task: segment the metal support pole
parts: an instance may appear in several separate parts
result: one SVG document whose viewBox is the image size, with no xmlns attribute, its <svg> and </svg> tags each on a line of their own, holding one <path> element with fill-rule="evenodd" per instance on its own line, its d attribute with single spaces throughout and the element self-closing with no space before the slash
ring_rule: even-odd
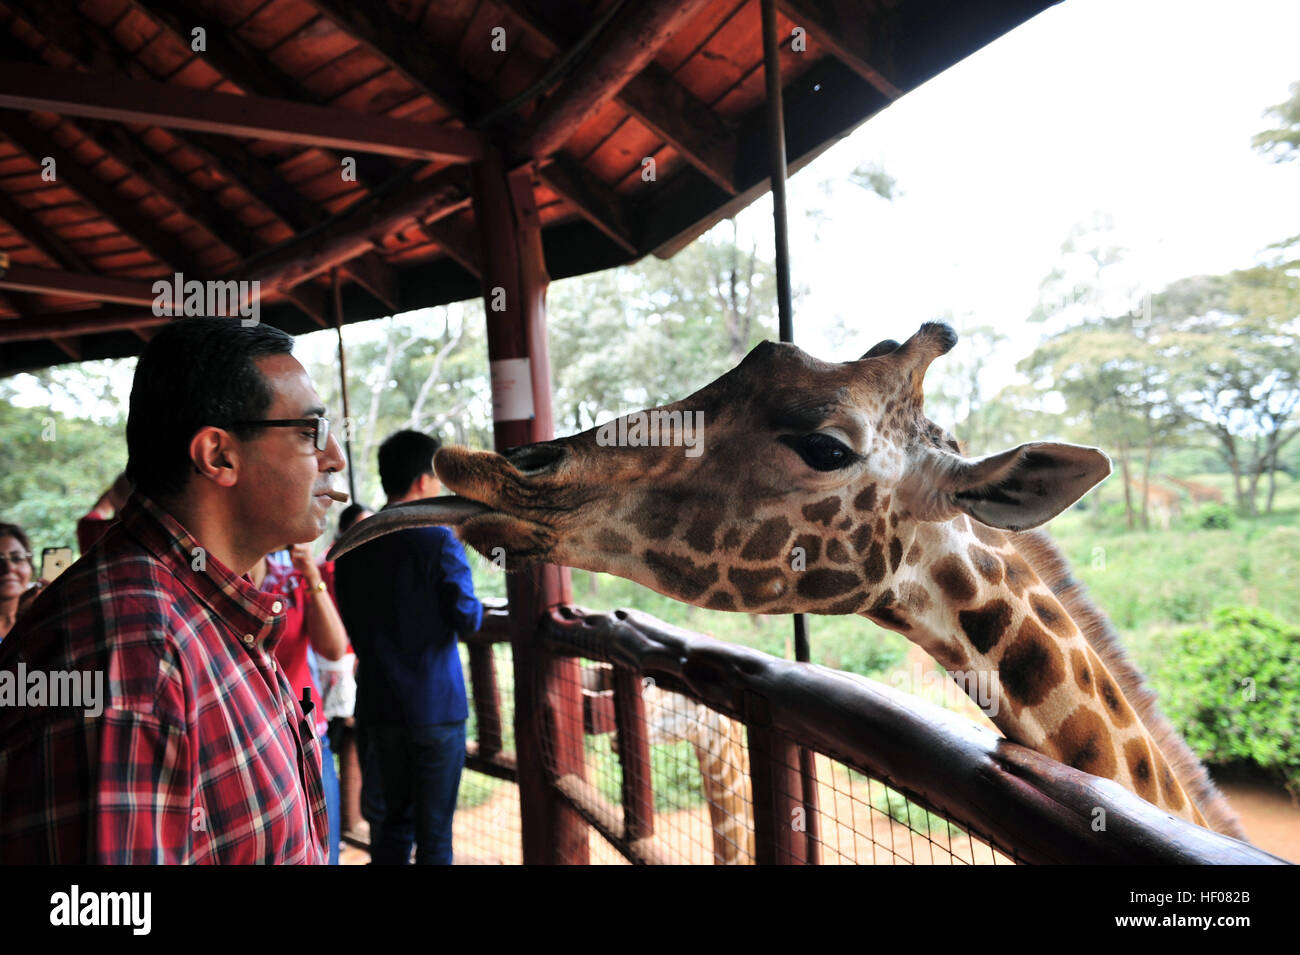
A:
<svg viewBox="0 0 1300 955">
<path fill-rule="evenodd" d="M 781 342 L 793 343 L 792 288 L 791 284 L 786 199 L 786 176 L 787 172 L 782 85 L 781 81 L 775 0 L 761 0 L 765 79 L 768 111 L 770 175 L 775 233 L 775 261 L 777 284 L 779 335 Z M 819 858 L 816 772 L 812 752 L 801 747 L 799 753 L 804 804 L 806 809 L 807 847 L 804 857 L 810 864 L 817 864 Z M 796 613 L 793 620 L 795 660 L 808 663 L 810 654 L 806 616 Z"/>
<path fill-rule="evenodd" d="M 335 324 L 338 342 L 340 386 L 343 406 L 343 429 L 344 447 L 347 464 L 347 477 L 351 503 L 357 500 L 351 441 L 352 424 L 347 385 L 346 361 L 342 330 L 343 324 L 343 313 L 341 295 L 341 280 L 339 268 L 335 267 L 331 273 Z"/>
</svg>

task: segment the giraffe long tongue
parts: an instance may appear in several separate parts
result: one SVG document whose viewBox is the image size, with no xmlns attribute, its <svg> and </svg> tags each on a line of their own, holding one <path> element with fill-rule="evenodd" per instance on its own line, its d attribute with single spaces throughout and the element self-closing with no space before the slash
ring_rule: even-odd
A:
<svg viewBox="0 0 1300 955">
<path fill-rule="evenodd" d="M 405 529 L 435 525 L 458 526 L 473 517 L 494 512 L 485 505 L 464 497 L 448 496 L 408 502 L 391 506 L 356 524 L 337 540 L 328 553 L 327 560 L 334 560 L 361 545 L 386 534 Z"/>
</svg>

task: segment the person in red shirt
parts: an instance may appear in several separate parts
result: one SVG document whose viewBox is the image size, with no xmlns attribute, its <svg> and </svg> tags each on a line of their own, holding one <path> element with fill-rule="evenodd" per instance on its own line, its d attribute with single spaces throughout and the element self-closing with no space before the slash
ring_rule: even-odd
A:
<svg viewBox="0 0 1300 955">
<path fill-rule="evenodd" d="M 171 321 L 147 344 L 135 370 L 126 433 L 133 493 L 105 537 L 38 595 L 0 646 L 0 691 L 20 692 L 0 708 L 0 863 L 324 863 L 328 832 L 319 743 L 274 654 L 285 623 L 284 600 L 255 588 L 245 574 L 275 547 L 314 540 L 326 530 L 332 474 L 345 466 L 312 380 L 291 353 L 294 339 L 267 324 L 244 325 L 238 318 L 195 318 Z"/>
<path fill-rule="evenodd" d="M 280 594 L 285 605 L 285 633 L 275 648 L 276 657 L 292 690 L 301 697 L 303 689 L 309 689 L 313 703 L 308 717 L 313 720 L 321 747 L 322 775 L 329 821 L 329 864 L 337 865 L 341 832 L 339 785 L 324 709 L 324 694 L 309 659 L 310 652 L 327 661 L 341 660 L 348 648 L 347 636 L 335 605 L 332 590 L 320 567 L 313 561 L 309 545 L 297 544 L 264 557 L 250 572 L 251 579 L 262 591 Z"/>
<path fill-rule="evenodd" d="M 106 489 L 89 512 L 80 519 L 76 526 L 76 533 L 80 554 L 85 554 L 95 542 L 101 538 L 111 524 L 115 522 L 131 491 L 131 484 L 125 473 L 120 473 L 111 486 Z"/>
</svg>

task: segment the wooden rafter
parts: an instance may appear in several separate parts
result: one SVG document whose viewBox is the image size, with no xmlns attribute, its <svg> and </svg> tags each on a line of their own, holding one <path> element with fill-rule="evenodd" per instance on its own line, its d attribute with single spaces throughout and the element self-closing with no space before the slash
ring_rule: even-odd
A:
<svg viewBox="0 0 1300 955">
<path fill-rule="evenodd" d="M 54 160 L 58 182 L 71 188 L 102 215 L 112 221 L 122 233 L 130 237 L 161 262 L 198 274 L 200 270 L 196 261 L 175 236 L 162 231 L 129 200 L 117 194 L 111 186 L 99 179 L 83 166 L 73 153 L 58 145 L 48 131 L 40 128 L 17 111 L 0 112 L 0 130 L 36 163 L 47 157 Z"/>
<path fill-rule="evenodd" d="M 0 289 L 39 293 L 69 298 L 111 302 L 133 305 L 151 306 L 156 298 L 150 280 L 111 277 L 102 275 L 49 270 L 14 264 L 0 273 Z"/>
<path fill-rule="evenodd" d="M 838 59 L 891 100 L 897 99 L 904 93 L 894 82 L 893 55 L 893 38 L 884 27 L 888 11 L 875 4 L 869 6 L 861 0 L 777 0 L 777 6 L 790 20 L 803 27 Z"/>
<path fill-rule="evenodd" d="M 625 199 L 589 173 L 578 163 L 560 153 L 541 165 L 541 176 L 548 186 L 572 205 L 590 222 L 630 253 L 637 254 L 638 246 L 632 226 L 632 217 Z"/>
<path fill-rule="evenodd" d="M 483 137 L 469 131 L 277 99 L 193 90 L 171 84 L 103 77 L 0 60 L 0 108 L 139 123 L 269 141 L 382 154 L 429 161 L 471 162 L 482 156 Z"/>
<path fill-rule="evenodd" d="M 734 175 L 736 143 L 734 134 L 718 116 L 657 64 L 650 62 L 638 73 L 631 77 L 615 97 L 616 101 L 677 150 L 693 165 L 729 193 L 736 193 Z M 576 41 L 577 31 L 565 27 L 554 14 L 548 16 L 534 5 L 521 0 L 497 0 L 498 4 L 510 11 L 549 56 L 557 55 Z"/>
<path fill-rule="evenodd" d="M 583 122 L 625 87 L 653 58 L 660 49 L 707 4 L 710 0 L 639 0 L 621 9 L 608 26 L 606 34 L 582 64 L 539 109 L 521 140 L 513 146 L 516 161 L 546 158 L 557 152 Z"/>
</svg>

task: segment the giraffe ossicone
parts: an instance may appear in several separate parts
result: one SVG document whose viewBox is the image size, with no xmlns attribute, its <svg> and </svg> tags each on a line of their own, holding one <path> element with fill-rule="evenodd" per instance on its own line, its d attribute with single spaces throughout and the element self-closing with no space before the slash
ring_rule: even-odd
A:
<svg viewBox="0 0 1300 955">
<path fill-rule="evenodd" d="M 1007 737 L 1095 775 L 1110 778 L 1178 817 L 1242 838 L 1241 827 L 1195 757 L 1159 713 L 1101 613 L 1088 601 L 1046 535 L 1030 531 L 1065 510 L 1110 473 L 1110 461 L 1101 450 L 1056 442 L 1032 442 L 978 459 L 964 457 L 953 437 L 925 416 L 922 383 L 929 364 L 955 346 L 957 336 L 947 324 L 928 323 L 903 344 L 885 340 L 854 362 L 822 362 L 790 344 L 760 343 L 737 366 L 690 397 L 650 412 L 699 422 L 703 452 L 690 457 L 674 442 L 613 444 L 597 438 L 598 429 L 497 454 L 446 446 L 434 457 L 438 475 L 457 499 L 422 503 L 379 523 L 387 511 L 357 526 L 372 535 L 420 523 L 456 523 L 458 536 L 483 554 L 504 546 L 511 570 L 541 561 L 626 577 L 675 599 L 710 609 L 765 614 L 860 614 L 913 640 L 950 672 L 988 671 L 997 696 L 995 723 Z"/>
</svg>

